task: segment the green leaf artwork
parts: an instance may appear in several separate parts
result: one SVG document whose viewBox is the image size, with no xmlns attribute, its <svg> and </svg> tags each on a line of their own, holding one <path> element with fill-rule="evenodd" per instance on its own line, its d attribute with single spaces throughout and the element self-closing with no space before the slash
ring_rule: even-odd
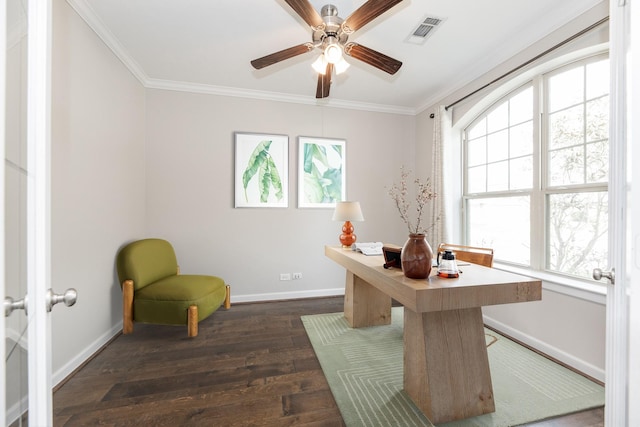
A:
<svg viewBox="0 0 640 427">
<path fill-rule="evenodd" d="M 304 172 L 304 202 L 312 204 L 316 204 L 333 203 L 342 200 L 343 172 L 342 168 L 343 156 L 343 146 L 338 144 L 303 143 L 303 160 L 302 165 Z"/>
<path fill-rule="evenodd" d="M 250 157 L 246 167 L 242 176 L 244 190 L 245 200 L 248 201 L 247 189 L 252 179 L 257 175 L 258 185 L 261 203 L 266 203 L 272 190 L 277 200 L 283 200 L 283 189 L 281 177 L 273 158 L 269 152 L 272 143 L 271 139 L 260 142 L 255 148 Z"/>
</svg>

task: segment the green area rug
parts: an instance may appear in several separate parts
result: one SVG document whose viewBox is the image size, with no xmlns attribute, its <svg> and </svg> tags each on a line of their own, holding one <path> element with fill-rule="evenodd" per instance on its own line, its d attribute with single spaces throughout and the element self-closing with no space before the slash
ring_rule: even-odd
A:
<svg viewBox="0 0 640 427">
<path fill-rule="evenodd" d="M 342 313 L 303 316 L 302 320 L 345 422 L 348 427 L 363 426 L 434 426 L 417 408 L 403 390 L 403 307 L 393 307 L 392 325 L 354 329 L 350 328 Z M 440 426 L 509 427 L 604 405 L 604 388 L 597 384 L 541 356 L 490 330 L 485 329 L 496 409 L 494 413 L 442 424 Z"/>
</svg>

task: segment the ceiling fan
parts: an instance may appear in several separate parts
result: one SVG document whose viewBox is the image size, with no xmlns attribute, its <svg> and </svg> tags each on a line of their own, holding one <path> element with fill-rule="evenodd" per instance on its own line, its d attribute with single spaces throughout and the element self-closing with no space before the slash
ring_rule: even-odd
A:
<svg viewBox="0 0 640 427">
<path fill-rule="evenodd" d="M 312 41 L 288 48 L 251 61 L 253 68 L 260 69 L 318 48 L 323 52 L 313 66 L 318 73 L 318 79 L 316 93 L 316 98 L 328 98 L 332 75 L 335 69 L 337 74 L 345 70 L 349 65 L 343 58 L 343 54 L 362 61 L 392 75 L 400 69 L 402 62 L 362 45 L 347 40 L 351 34 L 394 6 L 403 0 L 369 0 L 360 7 L 344 20 L 338 16 L 337 8 L 330 4 L 323 6 L 320 15 L 308 0 L 284 0 L 312 29 Z"/>
</svg>

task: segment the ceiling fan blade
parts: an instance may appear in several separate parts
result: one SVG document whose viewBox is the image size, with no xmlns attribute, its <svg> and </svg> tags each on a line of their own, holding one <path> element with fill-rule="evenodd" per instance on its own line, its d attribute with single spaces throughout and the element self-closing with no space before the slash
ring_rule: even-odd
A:
<svg viewBox="0 0 640 427">
<path fill-rule="evenodd" d="M 307 0 L 284 0 L 306 23 L 314 29 L 320 26 L 324 25 L 322 18 L 318 12 L 314 8 L 312 4 Z"/>
<path fill-rule="evenodd" d="M 330 85 L 331 83 L 331 78 L 333 71 L 333 64 L 329 63 L 328 62 L 325 74 L 318 74 L 318 80 L 316 94 L 316 98 L 320 99 L 321 98 L 325 98 L 329 96 Z"/>
<path fill-rule="evenodd" d="M 348 34 L 357 30 L 368 23 L 394 6 L 403 0 L 369 0 L 345 19 L 342 25 L 342 29 Z"/>
<path fill-rule="evenodd" d="M 306 43 L 291 47 L 251 61 L 251 64 L 254 68 L 259 69 L 293 57 L 302 54 L 306 53 L 313 49 L 313 45 L 310 43 Z"/>
<path fill-rule="evenodd" d="M 392 75 L 398 71 L 403 63 L 399 61 L 367 47 L 356 43 L 348 43 L 344 49 L 345 54 L 362 61 Z"/>
</svg>

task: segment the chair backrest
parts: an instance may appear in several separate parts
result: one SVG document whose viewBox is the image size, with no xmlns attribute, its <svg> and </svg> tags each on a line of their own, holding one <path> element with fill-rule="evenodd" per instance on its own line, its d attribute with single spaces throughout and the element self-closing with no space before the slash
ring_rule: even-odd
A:
<svg viewBox="0 0 640 427">
<path fill-rule="evenodd" d="M 446 249 L 454 252 L 457 260 L 464 261 L 488 267 L 492 267 L 493 259 L 493 249 L 489 248 L 476 247 L 445 243 L 441 243 L 438 247 L 438 253 L 443 253 Z"/>
<path fill-rule="evenodd" d="M 125 280 L 133 280 L 135 290 L 138 290 L 158 280 L 178 274 L 178 266 L 176 256 L 172 245 L 166 240 L 152 238 L 132 242 L 128 244 L 119 251 L 117 258 L 117 266 L 118 274 L 121 286 Z"/>
</svg>

